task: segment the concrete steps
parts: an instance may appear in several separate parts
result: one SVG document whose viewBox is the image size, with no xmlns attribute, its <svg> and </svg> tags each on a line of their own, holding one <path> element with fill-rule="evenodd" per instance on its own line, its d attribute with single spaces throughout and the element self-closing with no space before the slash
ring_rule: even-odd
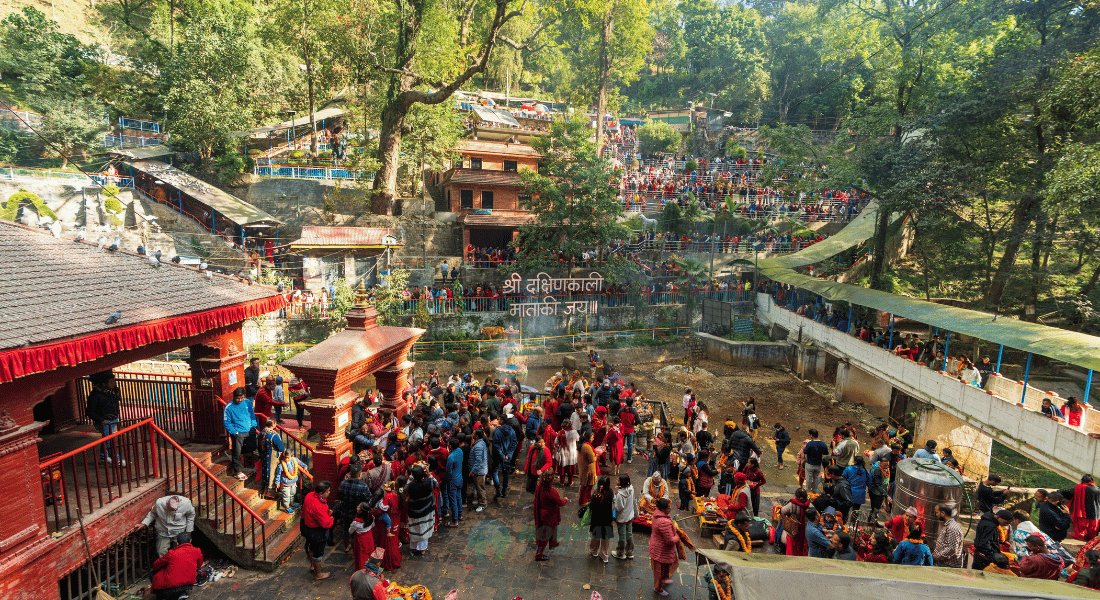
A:
<svg viewBox="0 0 1100 600">
<path fill-rule="evenodd" d="M 207 474 L 196 472 L 191 478 L 200 492 L 193 499 L 199 518 L 195 521 L 199 529 L 229 557 L 242 567 L 272 572 L 299 542 L 301 538 L 296 523 L 299 513 L 289 514 L 276 508 L 276 500 L 265 498 L 261 493 L 251 468 L 245 471 L 251 475 L 244 481 L 228 475 L 229 459 L 223 456 L 217 459 L 210 452 L 201 452 L 193 456 L 247 506 L 266 520 L 262 525 L 256 523 L 250 514 L 228 498 L 211 482 L 203 486 L 202 481 L 207 479 Z"/>
</svg>

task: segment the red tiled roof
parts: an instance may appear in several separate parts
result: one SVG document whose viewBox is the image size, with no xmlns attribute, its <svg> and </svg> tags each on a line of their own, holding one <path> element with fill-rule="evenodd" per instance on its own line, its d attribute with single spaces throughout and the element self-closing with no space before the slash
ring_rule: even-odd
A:
<svg viewBox="0 0 1100 600">
<path fill-rule="evenodd" d="M 369 246 L 385 246 L 383 238 L 390 236 L 397 238 L 392 228 L 346 227 L 308 226 L 302 228 L 301 238 L 290 245 L 295 246 L 331 246 L 346 247 Z M 404 244 L 391 244 L 399 246 Z"/>
<path fill-rule="evenodd" d="M 509 186 L 518 187 L 523 186 L 522 178 L 519 173 L 514 172 L 478 169 L 455 168 L 450 171 L 443 183 Z"/>
<path fill-rule="evenodd" d="M 274 288 L 240 283 L 234 278 L 216 275 L 209 280 L 195 268 L 165 263 L 155 269 L 145 257 L 123 251 L 98 250 L 95 243 L 78 243 L 0 220 L 0 278 L 4 290 L 0 304 L 0 382 L 10 378 L 3 373 L 12 353 L 36 349 L 36 345 L 123 331 L 136 325 L 201 314 L 204 318 L 189 324 L 184 329 L 211 328 L 229 324 L 228 319 L 241 320 L 277 309 L 282 302 Z M 99 340 L 94 350 L 83 349 L 84 355 L 54 359 L 54 367 L 81 362 L 122 349 L 120 345 L 129 347 L 176 338 L 183 328 L 164 325 L 161 332 L 142 331 L 125 341 Z M 11 369 L 19 376 L 50 369 L 23 361 Z M 117 310 L 123 317 L 109 326 L 104 321 Z"/>
<path fill-rule="evenodd" d="M 494 212 L 494 214 L 488 215 L 479 215 L 471 213 L 467 213 L 458 220 L 468 226 L 501 226 L 514 227 L 530 223 L 535 220 L 535 215 L 529 213 L 519 212 Z"/>
</svg>

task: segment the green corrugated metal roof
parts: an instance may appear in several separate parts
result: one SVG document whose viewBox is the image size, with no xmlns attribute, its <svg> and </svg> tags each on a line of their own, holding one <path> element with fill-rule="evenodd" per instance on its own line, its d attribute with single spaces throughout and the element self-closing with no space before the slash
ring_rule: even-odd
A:
<svg viewBox="0 0 1100 600">
<path fill-rule="evenodd" d="M 801 274 L 792 269 L 817 263 L 859 244 L 873 236 L 878 203 L 872 202 L 840 233 L 794 254 L 760 261 L 760 270 L 763 275 L 773 280 L 813 292 L 833 301 L 843 301 L 909 318 L 949 331 L 976 337 L 982 340 L 1037 354 L 1090 369 L 1100 370 L 1100 337 L 1013 319 L 984 312 L 954 307 Z"/>
</svg>

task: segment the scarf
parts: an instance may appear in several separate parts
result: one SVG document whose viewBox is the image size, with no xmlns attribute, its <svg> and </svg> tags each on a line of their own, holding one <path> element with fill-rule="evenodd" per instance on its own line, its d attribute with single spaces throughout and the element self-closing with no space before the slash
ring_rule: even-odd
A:
<svg viewBox="0 0 1100 600">
<path fill-rule="evenodd" d="M 653 480 L 651 476 L 650 481 L 650 495 L 656 500 L 664 497 L 665 493 L 665 483 L 663 478 L 660 483 L 660 488 L 655 488 Z"/>
<path fill-rule="evenodd" d="M 714 576 L 714 582 L 719 600 L 732 600 L 732 582 L 728 575 L 721 571 L 718 571 Z"/>
<path fill-rule="evenodd" d="M 741 550 L 747 553 L 751 553 L 751 543 L 748 538 L 748 536 L 744 534 L 735 526 L 730 528 L 730 529 L 737 539 L 740 545 Z"/>
<path fill-rule="evenodd" d="M 889 480 L 891 471 L 889 461 L 887 460 L 882 460 L 878 462 L 879 468 L 883 475 L 886 480 Z"/>
<path fill-rule="evenodd" d="M 300 470 L 298 461 L 292 457 L 289 463 L 285 460 L 281 460 L 280 463 L 286 478 L 292 480 L 297 479 Z"/>
</svg>

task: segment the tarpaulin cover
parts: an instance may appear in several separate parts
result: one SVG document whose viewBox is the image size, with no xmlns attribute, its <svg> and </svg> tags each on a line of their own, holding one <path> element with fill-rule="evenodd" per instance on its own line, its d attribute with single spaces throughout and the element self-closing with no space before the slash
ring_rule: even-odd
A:
<svg viewBox="0 0 1100 600">
<path fill-rule="evenodd" d="M 818 294 L 831 301 L 842 301 L 912 319 L 942 329 L 975 337 L 985 341 L 1036 354 L 1090 369 L 1100 370 L 1100 338 L 1076 332 L 1005 317 L 995 317 L 990 313 L 953 307 L 797 273 L 792 268 L 814 264 L 869 239 L 874 233 L 877 204 L 872 202 L 840 233 L 794 254 L 759 261 L 761 274 L 770 279 Z"/>
<path fill-rule="evenodd" d="M 700 549 L 697 553 L 701 565 L 707 561 L 725 567 L 731 574 L 734 598 L 842 598 L 846 600 L 996 600 L 1097 598 L 1097 592 L 1082 587 L 1055 581 L 1020 578 L 962 569 L 897 565 L 774 555 L 768 555 Z"/>
<path fill-rule="evenodd" d="M 877 201 L 871 201 L 866 206 L 851 222 L 838 233 L 807 248 L 795 253 L 773 258 L 759 260 L 761 270 L 771 266 L 778 267 L 795 268 L 815 264 L 857 245 L 871 238 L 874 234 L 878 208 Z M 899 215 L 893 215 L 891 220 L 896 219 Z"/>
<path fill-rule="evenodd" d="M 473 107 L 474 111 L 483 121 L 503 124 L 516 127 L 520 127 L 519 122 L 514 118 L 512 114 L 507 111 L 475 105 Z"/>
</svg>

